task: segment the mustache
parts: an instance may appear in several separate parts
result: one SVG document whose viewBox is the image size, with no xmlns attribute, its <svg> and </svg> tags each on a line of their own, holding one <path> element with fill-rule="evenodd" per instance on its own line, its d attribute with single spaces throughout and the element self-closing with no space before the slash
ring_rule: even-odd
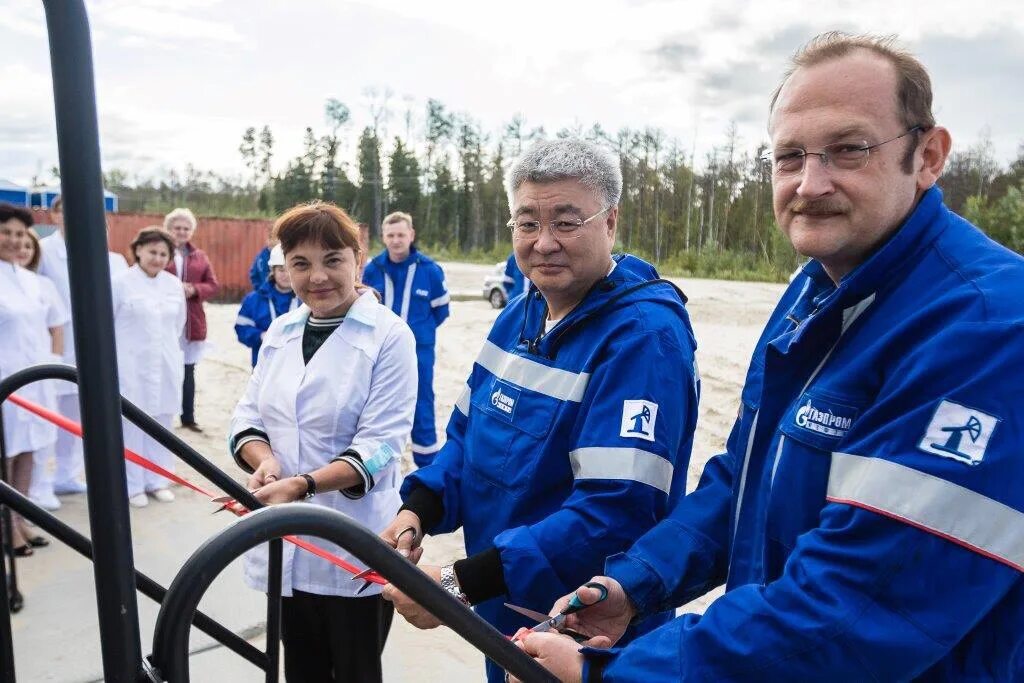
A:
<svg viewBox="0 0 1024 683">
<path fill-rule="evenodd" d="M 826 198 L 810 200 L 798 197 L 789 203 L 787 209 L 793 213 L 807 215 L 830 215 L 847 213 L 847 208 L 844 203 L 833 198 Z"/>
</svg>

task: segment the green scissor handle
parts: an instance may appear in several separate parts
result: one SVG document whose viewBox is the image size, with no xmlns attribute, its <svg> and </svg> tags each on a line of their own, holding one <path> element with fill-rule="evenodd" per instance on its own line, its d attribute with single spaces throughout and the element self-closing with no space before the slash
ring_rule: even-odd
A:
<svg viewBox="0 0 1024 683">
<path fill-rule="evenodd" d="M 597 589 L 600 594 L 597 600 L 588 604 L 583 603 L 578 596 L 578 592 L 573 594 L 566 608 L 562 610 L 561 614 L 566 615 L 574 613 L 588 607 L 592 606 L 605 600 L 608 596 L 608 590 L 603 584 L 596 582 L 588 582 L 582 587 Z"/>
</svg>

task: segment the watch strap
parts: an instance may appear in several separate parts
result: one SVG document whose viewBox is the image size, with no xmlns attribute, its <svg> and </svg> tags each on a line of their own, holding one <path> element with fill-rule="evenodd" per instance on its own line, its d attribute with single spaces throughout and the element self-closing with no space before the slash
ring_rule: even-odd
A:
<svg viewBox="0 0 1024 683">
<path fill-rule="evenodd" d="M 312 497 L 317 494 L 316 483 L 311 474 L 304 473 L 297 475 L 305 480 L 307 488 L 304 497 L 307 499 Z"/>
<path fill-rule="evenodd" d="M 452 564 L 441 567 L 440 574 L 440 586 L 463 604 L 468 605 L 469 601 L 461 589 Z"/>
</svg>

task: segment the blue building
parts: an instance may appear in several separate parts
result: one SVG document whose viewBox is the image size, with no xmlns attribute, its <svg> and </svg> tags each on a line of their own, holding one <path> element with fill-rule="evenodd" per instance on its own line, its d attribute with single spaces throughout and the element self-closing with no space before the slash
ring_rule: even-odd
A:
<svg viewBox="0 0 1024 683">
<path fill-rule="evenodd" d="M 6 202 L 17 206 L 26 207 L 30 207 L 30 193 L 29 188 L 20 186 L 15 183 L 4 179 L 0 179 L 0 202 Z"/>
<path fill-rule="evenodd" d="M 31 206 L 34 208 L 44 208 L 49 209 L 56 198 L 60 193 L 60 186 L 47 186 L 45 187 L 36 187 L 31 190 Z M 104 189 L 104 210 L 107 212 L 118 212 L 118 199 L 117 195 Z"/>
</svg>

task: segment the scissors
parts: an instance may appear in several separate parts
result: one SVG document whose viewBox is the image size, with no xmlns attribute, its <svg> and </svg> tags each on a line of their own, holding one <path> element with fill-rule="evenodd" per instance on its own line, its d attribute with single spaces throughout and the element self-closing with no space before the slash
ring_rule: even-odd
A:
<svg viewBox="0 0 1024 683">
<path fill-rule="evenodd" d="M 240 504 L 231 496 L 221 496 L 223 497 L 214 498 L 210 501 L 221 506 L 214 510 L 214 514 L 226 510 L 239 515 L 249 511 L 245 507 Z"/>
<path fill-rule="evenodd" d="M 578 642 L 582 642 L 590 638 L 573 630 L 565 628 L 565 623 L 567 616 L 604 601 L 608 596 L 608 589 L 603 585 L 596 582 L 588 582 L 583 587 L 592 588 L 599 591 L 599 597 L 592 603 L 584 603 L 579 599 L 578 594 L 574 593 L 567 606 L 555 617 L 508 603 L 504 603 L 506 607 L 524 616 L 538 621 L 538 623 L 529 630 L 536 633 L 554 631 L 568 635 Z"/>
</svg>

